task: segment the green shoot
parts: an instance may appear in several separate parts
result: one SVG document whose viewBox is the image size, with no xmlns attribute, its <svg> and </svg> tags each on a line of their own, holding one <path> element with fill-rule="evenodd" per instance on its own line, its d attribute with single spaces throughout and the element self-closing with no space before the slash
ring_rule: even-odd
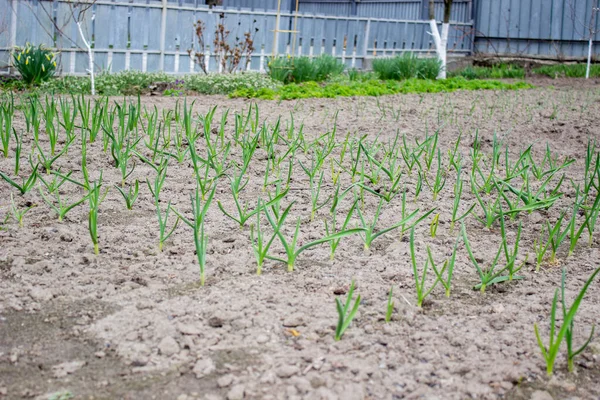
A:
<svg viewBox="0 0 600 400">
<path fill-rule="evenodd" d="M 593 337 L 595 329 L 595 325 L 593 325 L 589 336 L 582 346 L 576 350 L 573 349 L 573 342 L 572 344 L 573 335 L 574 317 L 570 323 L 568 328 L 565 334 L 565 340 L 567 344 L 567 349 L 568 369 L 569 373 L 574 371 L 574 357 L 578 355 L 584 351 L 591 341 Z M 561 299 L 563 314 L 563 320 L 566 320 L 567 316 L 567 308 L 565 298 L 565 290 L 566 272 L 566 268 L 563 268 L 562 274 L 561 287 Z"/>
<path fill-rule="evenodd" d="M 101 171 L 99 181 L 94 181 L 90 187 L 90 191 L 88 195 L 89 205 L 89 213 L 88 226 L 91 239 L 94 246 L 94 252 L 97 256 L 99 253 L 99 247 L 97 225 L 98 210 L 100 204 L 106 196 L 108 192 L 108 188 L 103 196 L 101 196 L 102 173 Z"/>
<path fill-rule="evenodd" d="M 19 190 L 22 196 L 23 195 L 30 191 L 33 187 L 37 179 L 38 175 L 38 164 L 33 169 L 31 174 L 26 181 L 23 177 L 21 185 L 13 180 L 7 175 L 0 170 L 0 177 L 12 186 Z"/>
<path fill-rule="evenodd" d="M 360 231 L 360 235 L 363 240 L 365 252 L 369 250 L 373 242 L 376 238 L 400 227 L 405 227 L 408 221 L 412 220 L 416 216 L 419 211 L 418 209 L 413 212 L 409 215 L 403 218 L 398 222 L 386 228 L 376 231 L 376 226 L 380 217 L 383 199 L 380 199 L 378 206 L 372 220 L 367 222 L 359 207 L 356 208 L 362 227 Z M 434 208 L 412 223 L 409 227 L 415 226 L 435 210 Z"/>
<path fill-rule="evenodd" d="M 355 316 L 361 301 L 361 297 L 362 296 L 358 295 L 351 310 L 350 307 L 352 301 L 355 285 L 353 280 L 349 289 L 346 301 L 343 306 L 341 302 L 338 297 L 336 300 L 336 306 L 338 314 L 338 322 L 335 333 L 335 340 L 337 341 L 341 340 L 342 336 L 350 325 Z"/>
<path fill-rule="evenodd" d="M 149 190 L 150 190 L 155 202 L 155 206 L 159 224 L 159 251 L 162 251 L 164 243 L 172 234 L 177 227 L 180 219 L 181 218 L 174 209 L 171 208 L 171 202 L 168 203 L 165 211 L 164 216 L 160 205 L 160 192 L 164 183 L 167 173 L 168 161 L 164 160 L 161 164 L 154 181 L 154 185 L 151 185 L 149 179 L 146 180 Z M 172 210 L 179 216 L 170 230 L 167 229 L 168 218 L 171 210 Z"/>
<path fill-rule="evenodd" d="M 387 302 L 386 312 L 385 319 L 386 323 L 389 323 L 391 320 L 395 305 L 393 299 L 393 285 L 390 289 Z"/>
<path fill-rule="evenodd" d="M 56 198 L 56 203 L 46 197 L 43 192 L 40 185 L 38 188 L 40 194 L 44 201 L 58 216 L 58 221 L 62 222 L 67 213 L 84 202 L 88 199 L 89 194 L 74 202 L 70 204 L 65 204 L 62 200 L 59 191 L 55 189 L 54 193 Z"/>
<path fill-rule="evenodd" d="M 462 223 L 462 234 L 464 243 L 470 258 L 477 271 L 480 279 L 480 283 L 474 287 L 475 290 L 479 289 L 483 295 L 487 286 L 503 282 L 509 280 L 510 277 L 502 274 L 509 268 L 508 265 L 496 272 L 496 268 L 498 265 L 498 261 L 504 247 L 503 245 L 500 246 L 495 257 L 492 262 L 489 268 L 483 269 L 476 260 L 475 256 L 474 256 L 468 239 L 465 225 Z"/>
<path fill-rule="evenodd" d="M 436 279 L 433 285 L 428 289 L 425 288 L 425 283 L 430 262 L 432 267 L 437 275 L 440 276 L 446 267 L 444 267 L 440 273 L 433 260 L 429 246 L 427 246 L 427 250 L 428 256 L 424 265 L 422 274 L 420 277 L 419 274 L 416 258 L 414 242 L 414 227 L 412 227 L 410 235 L 410 245 L 411 261 L 413 269 L 413 275 L 415 282 L 417 297 L 417 307 L 421 308 L 424 300 L 437 285 L 440 279 Z"/>
<path fill-rule="evenodd" d="M 286 240 L 281 231 L 281 229 L 294 203 L 292 202 L 279 216 L 275 215 L 271 215 L 271 212 L 265 208 L 265 214 L 269 222 L 279 238 L 285 250 L 287 260 L 271 256 L 267 256 L 267 258 L 282 262 L 287 263 L 289 273 L 294 270 L 296 259 L 303 251 L 315 246 L 340 238 L 362 232 L 362 228 L 347 229 L 310 242 L 297 248 L 297 243 L 300 230 L 300 218 L 298 217 L 296 221 L 296 225 L 293 236 L 291 241 Z"/>
<path fill-rule="evenodd" d="M 206 200 L 202 206 L 200 191 L 198 186 L 196 187 L 195 198 L 190 194 L 194 219 L 190 220 L 181 215 L 174 208 L 173 210 L 184 223 L 193 229 L 196 253 L 200 269 L 200 283 L 203 287 L 205 283 L 206 261 L 206 255 L 208 240 L 208 238 L 204 230 L 205 217 L 216 191 L 216 184 Z"/>
<path fill-rule="evenodd" d="M 23 209 L 20 209 L 16 204 L 13 197 L 13 196 L 12 192 L 10 195 L 11 199 L 11 202 L 10 211 L 14 219 L 18 222 L 19 226 L 19 227 L 23 227 L 23 219 L 26 213 L 37 205 L 34 204 L 28 205 Z"/>
<path fill-rule="evenodd" d="M 129 187 L 129 188 L 128 192 L 125 192 L 122 188 L 115 184 L 115 188 L 117 189 L 124 199 L 126 204 L 127 209 L 131 210 L 135 201 L 137 199 L 139 191 L 139 182 L 136 178 L 134 185 Z"/>
<path fill-rule="evenodd" d="M 545 346 L 542 340 L 537 323 L 534 326 L 535 335 L 543 356 L 546 363 L 548 376 L 553 375 L 553 369 L 562 341 L 567 334 L 567 331 L 572 330 L 572 324 L 582 300 L 595 277 L 600 271 L 598 267 L 586 282 L 582 288 L 568 311 L 563 307 L 563 318 L 562 325 L 556 334 L 556 312 L 558 300 L 558 288 L 555 292 L 552 304 L 550 320 L 550 334 L 548 347 Z M 576 351 L 568 355 L 575 357 Z M 582 351 L 587 346 L 587 342 L 581 350 Z M 563 274 L 563 284 L 564 282 L 564 272 Z M 569 359 L 572 363 L 572 358 Z"/>
</svg>

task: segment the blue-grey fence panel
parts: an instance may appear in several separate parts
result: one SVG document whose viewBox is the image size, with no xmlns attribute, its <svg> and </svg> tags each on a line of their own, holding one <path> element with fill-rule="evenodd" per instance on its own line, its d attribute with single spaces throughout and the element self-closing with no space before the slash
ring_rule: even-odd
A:
<svg viewBox="0 0 600 400">
<path fill-rule="evenodd" d="M 476 31 L 475 51 L 486 53 L 522 55 L 540 55 L 560 58 L 565 57 L 572 57 L 581 58 L 587 56 L 592 8 L 598 5 L 598 0 L 477 0 Z M 595 20 L 594 40 L 600 40 L 600 22 Z M 598 48 L 594 45 L 593 54 L 598 57 Z"/>
<path fill-rule="evenodd" d="M 278 17 L 276 11 L 263 11 L 240 8 L 208 7 L 199 0 L 181 0 L 164 2 L 156 0 L 97 0 L 94 4 L 80 8 L 68 0 L 39 1 L 35 0 L 0 0 L 0 5 L 17 4 L 16 11 L 19 23 L 15 28 L 16 45 L 22 45 L 29 41 L 36 44 L 43 43 L 58 50 L 60 55 L 59 72 L 69 74 L 85 74 L 89 68 L 87 50 L 78 28 L 79 20 L 83 36 L 93 47 L 95 72 L 106 70 L 113 72 L 126 70 L 159 71 L 180 74 L 200 71 L 194 56 L 195 51 L 205 51 L 209 71 L 221 71 L 220 55 L 215 53 L 214 37 L 222 24 L 229 44 L 245 42 L 247 32 L 255 50 L 250 60 L 242 59 L 238 69 L 264 70 L 271 55 L 296 55 L 317 56 L 324 53 L 331 54 L 351 67 L 361 68 L 366 58 L 395 55 L 409 50 L 424 53 L 433 53 L 428 21 L 338 16 L 283 12 Z M 467 53 L 470 49 L 470 37 L 471 23 L 452 24 L 449 40 L 451 51 Z M 7 60 L 12 42 L 0 35 L 0 60 Z M 202 21 L 204 48 L 200 48 L 194 24 Z"/>
<path fill-rule="evenodd" d="M 223 7 L 232 8 L 241 8 L 257 10 L 276 10 L 278 7 L 278 0 L 223 0 Z M 291 1 L 292 0 L 281 0 L 280 8 L 282 12 L 288 12 L 292 9 L 289 7 L 295 7 L 295 0 Z"/>
<path fill-rule="evenodd" d="M 0 15 L 0 70 L 7 68 L 10 64 L 10 51 L 11 43 L 12 21 L 12 6 L 10 0 L 0 0 L 0 10 L 4 10 Z"/>
<path fill-rule="evenodd" d="M 428 1 L 418 0 L 362 0 L 358 1 L 354 0 L 300 0 L 300 11 L 308 13 L 342 16 L 355 16 L 373 18 L 420 20 L 428 19 Z M 452 7 L 451 20 L 458 22 L 468 22 L 472 20 L 472 0 L 455 0 Z M 443 11 L 444 7 L 443 0 L 436 0 L 435 7 L 436 18 L 441 20 L 443 16 Z"/>
</svg>

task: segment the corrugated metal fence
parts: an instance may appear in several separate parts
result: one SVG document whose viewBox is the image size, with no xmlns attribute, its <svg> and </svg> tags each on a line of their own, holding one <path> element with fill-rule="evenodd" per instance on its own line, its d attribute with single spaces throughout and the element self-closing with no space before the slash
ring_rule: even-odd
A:
<svg viewBox="0 0 600 400">
<path fill-rule="evenodd" d="M 559 58 L 566 57 L 586 57 L 588 50 L 589 30 L 593 7 L 600 7 L 600 0 L 476 0 L 476 25 L 477 30 L 475 48 L 477 52 L 487 53 L 516 55 L 520 54 L 533 55 L 542 55 Z M 600 18 L 596 18 L 593 28 L 595 32 L 594 40 L 600 40 Z M 598 56 L 600 50 L 596 45 L 592 53 Z"/>
<path fill-rule="evenodd" d="M 248 65 L 249 69 L 262 71 L 271 54 L 288 54 L 293 50 L 295 54 L 310 55 L 331 54 L 341 59 L 350 67 L 361 68 L 365 59 L 377 56 L 388 56 L 407 51 L 418 52 L 432 52 L 432 42 L 428 30 L 428 22 L 423 20 L 382 19 L 358 17 L 319 16 L 302 14 L 298 16 L 296 38 L 290 33 L 280 33 L 276 42 L 273 35 L 277 22 L 277 12 L 213 7 L 194 4 L 194 0 L 172 2 L 157 0 L 140 0 L 133 2 L 99 0 L 83 15 L 82 24 L 86 36 L 92 40 L 97 68 L 115 72 L 125 70 L 156 71 L 162 70 L 169 73 L 187 73 L 200 71 L 188 54 L 188 49 L 198 46 L 193 24 L 200 19 L 206 26 L 205 44 L 213 45 L 215 28 L 222 22 L 230 32 L 229 39 L 242 38 L 245 32 L 252 32 L 255 51 Z M 57 48 L 60 52 L 61 73 L 84 74 L 87 67 L 87 56 L 73 17 L 79 11 L 70 0 L 41 1 L 37 0 L 0 0 L 0 9 L 9 11 L 8 35 L 0 35 L 0 60 L 7 62 L 11 45 L 23 45 L 27 42 Z M 473 26 L 467 22 L 454 25 L 449 36 L 449 46 L 455 53 L 471 53 L 472 39 L 470 35 Z M 289 30 L 293 25 L 293 14 L 281 13 L 278 30 Z M 218 71 L 218 63 L 213 53 L 208 62 L 209 71 Z"/>
</svg>

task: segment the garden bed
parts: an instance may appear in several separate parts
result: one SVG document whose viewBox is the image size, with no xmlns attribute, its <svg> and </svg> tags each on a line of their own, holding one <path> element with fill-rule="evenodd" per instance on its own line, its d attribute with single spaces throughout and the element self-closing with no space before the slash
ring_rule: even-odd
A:
<svg viewBox="0 0 600 400">
<path fill-rule="evenodd" d="M 331 169 L 345 188 L 352 186 L 350 152 L 337 168 L 346 137 L 390 146 L 398 132 L 413 147 L 436 132 L 446 183 L 434 201 L 431 188 L 424 182 L 417 198 L 418 173 L 402 174 L 409 212 L 436 210 L 415 228 L 415 246 L 420 269 L 424 265 L 428 245 L 437 264 L 450 257 L 460 231 L 460 221 L 450 230 L 457 172 L 449 166 L 449 155 L 462 135 L 457 148 L 464 161 L 461 213 L 477 202 L 469 187 L 470 156 L 478 131 L 479 149 L 489 163 L 494 135 L 508 148 L 512 163 L 531 144 L 533 159 L 542 166 L 547 143 L 554 161 L 577 160 L 560 172 L 566 174 L 561 196 L 552 207 L 506 219 L 507 239 L 513 244 L 520 222 L 523 230 L 517 264 L 524 263 L 521 279 L 489 286 L 484 294 L 472 287 L 480 281 L 463 243 L 458 248 L 450 298 L 439 283 L 419 309 L 417 305 L 408 231 L 393 230 L 377 238 L 367 251 L 359 235 L 343 237 L 332 261 L 328 243 L 301 252 L 291 273 L 283 262 L 266 260 L 260 277 L 251 244 L 251 218 L 242 229 L 217 207 L 236 214 L 229 178 L 221 176 L 205 220 L 208 243 L 205 285 L 201 287 L 198 260 L 192 230 L 182 221 L 160 251 L 156 205 L 145 179 L 153 184 L 156 170 L 136 156 L 131 159 L 125 189 L 139 181 L 139 196 L 129 211 L 119 191 L 123 178 L 108 149 L 103 151 L 102 132 L 87 148 L 87 166 L 94 181 L 103 173 L 103 189 L 110 188 L 98 211 L 99 255 L 95 254 L 88 230 L 89 203 L 72 208 L 60 223 L 36 188 L 21 196 L 15 188 L 0 180 L 0 218 L 10 214 L 11 194 L 18 209 L 36 205 L 23 217 L 23 227 L 9 217 L 0 231 L 0 398 L 48 398 L 55 392 L 82 398 L 178 399 L 305 398 L 364 399 L 368 398 L 591 399 L 600 397 L 600 339 L 597 333 L 575 363 L 576 374 L 568 373 L 562 350 L 550 380 L 533 330 L 536 322 L 547 342 L 552 298 L 561 281 L 562 266 L 567 268 L 567 294 L 569 305 L 600 262 L 598 233 L 589 247 L 586 232 L 570 258 L 564 243 L 552 264 L 543 260 L 537 273 L 534 245 L 547 221 L 552 223 L 574 203 L 575 191 L 567 179 L 583 184 L 587 140 L 600 139 L 598 85 L 573 88 L 558 87 L 516 91 L 468 91 L 328 99 L 303 99 L 290 102 L 225 98 L 221 96 L 186 98 L 195 120 L 218 106 L 211 130 L 198 138 L 198 153 L 204 157 L 206 136 L 218 138 L 222 114 L 229 109 L 223 138 L 231 142 L 238 123 L 243 123 L 252 104 L 257 104 L 259 129 L 266 120 L 265 132 L 272 133 L 277 125 L 282 135 L 273 155 L 282 157 L 301 130 L 314 147 L 297 153 L 282 208 L 294 202 L 284 233 L 290 239 L 298 216 L 300 245 L 324 236 L 331 203 L 316 211 L 312 220 L 310 183 L 299 161 L 308 169 L 314 149 L 323 147 L 334 131 L 336 145 L 326 160 L 320 204 L 335 193 Z M 181 163 L 172 157 L 160 197 L 163 214 L 168 204 L 191 220 L 190 196 L 196 192 L 196 181 L 188 153 Z M 265 200 L 275 195 L 277 175 L 269 174 L 265 190 L 265 169 L 275 161 L 262 141 L 247 169 L 248 183 L 241 195 L 253 210 L 259 197 Z M 501 244 L 498 221 L 488 229 L 473 216 L 483 217 L 479 205 L 463 220 L 477 262 L 489 266 Z M 581 344 L 599 318 L 600 286 L 596 279 L 581 304 L 575 324 L 575 344 Z M 353 279 L 362 298 L 357 314 L 340 342 L 333 340 L 338 319 L 335 297 L 344 298 Z M 156 107 L 159 121 L 171 110 L 184 107 L 182 98 L 141 97 L 139 134 L 148 128 L 148 117 Z M 51 168 L 83 181 L 79 132 L 74 144 Z M 384 228 L 398 222 L 403 214 L 401 193 L 384 204 L 378 227 Z M 365 191 L 361 206 L 366 219 L 373 217 L 380 200 L 375 194 Z M 33 170 L 26 159 L 34 147 L 31 135 L 23 135 L 21 177 Z M 61 198 L 75 201 L 84 189 L 68 181 L 61 189 Z M 9 158 L 0 157 L 0 170 L 13 176 L 15 142 L 11 141 Z M 17 132 L 27 130 L 23 111 L 17 108 L 13 124 Z M 340 225 L 353 202 L 351 192 L 340 204 Z M 383 175 L 379 182 L 365 185 L 380 194 L 385 193 L 388 178 Z M 391 286 L 394 309 L 389 324 L 384 320 Z M 240 164 L 243 151 L 232 143 L 231 158 Z M 152 156 L 142 137 L 139 150 L 146 161 Z M 43 123 L 39 142 L 46 151 L 49 146 Z M 269 254 L 285 257 L 278 239 Z M 175 126 L 183 130 L 183 121 L 170 123 L 175 147 Z M 432 218 L 439 213 L 437 232 L 432 238 Z M 284 158 L 281 178 L 285 183 L 289 159 Z M 429 180 L 435 180 L 436 152 Z M 430 269 L 426 282 L 433 285 L 435 276 Z M 59 150 L 66 143 L 62 132 L 57 144 Z M 350 224 L 354 228 L 360 221 L 354 214 Z M 268 232 L 269 223 L 264 217 L 260 222 Z M 41 168 L 41 178 L 51 179 Z M 176 220 L 170 213 L 168 227 Z"/>
</svg>

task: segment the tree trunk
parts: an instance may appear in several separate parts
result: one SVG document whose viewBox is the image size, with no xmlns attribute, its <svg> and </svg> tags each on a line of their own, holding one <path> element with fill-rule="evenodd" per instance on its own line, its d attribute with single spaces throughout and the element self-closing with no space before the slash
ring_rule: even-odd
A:
<svg viewBox="0 0 600 400">
<path fill-rule="evenodd" d="M 449 23 L 451 15 L 452 0 L 444 0 L 444 16 L 441 34 L 438 29 L 437 22 L 435 16 L 435 7 L 434 0 L 429 0 L 429 12 L 431 35 L 432 35 L 437 55 L 441 65 L 440 72 L 437 79 L 446 79 L 447 53 L 447 45 L 449 29 Z"/>
<path fill-rule="evenodd" d="M 94 72 L 94 68 L 93 51 L 90 44 L 86 39 L 84 35 L 82 30 L 80 21 L 77 21 L 77 24 L 80 36 L 88 52 L 89 66 L 87 71 L 90 75 L 91 83 L 91 95 L 95 95 L 95 87 Z"/>
</svg>

